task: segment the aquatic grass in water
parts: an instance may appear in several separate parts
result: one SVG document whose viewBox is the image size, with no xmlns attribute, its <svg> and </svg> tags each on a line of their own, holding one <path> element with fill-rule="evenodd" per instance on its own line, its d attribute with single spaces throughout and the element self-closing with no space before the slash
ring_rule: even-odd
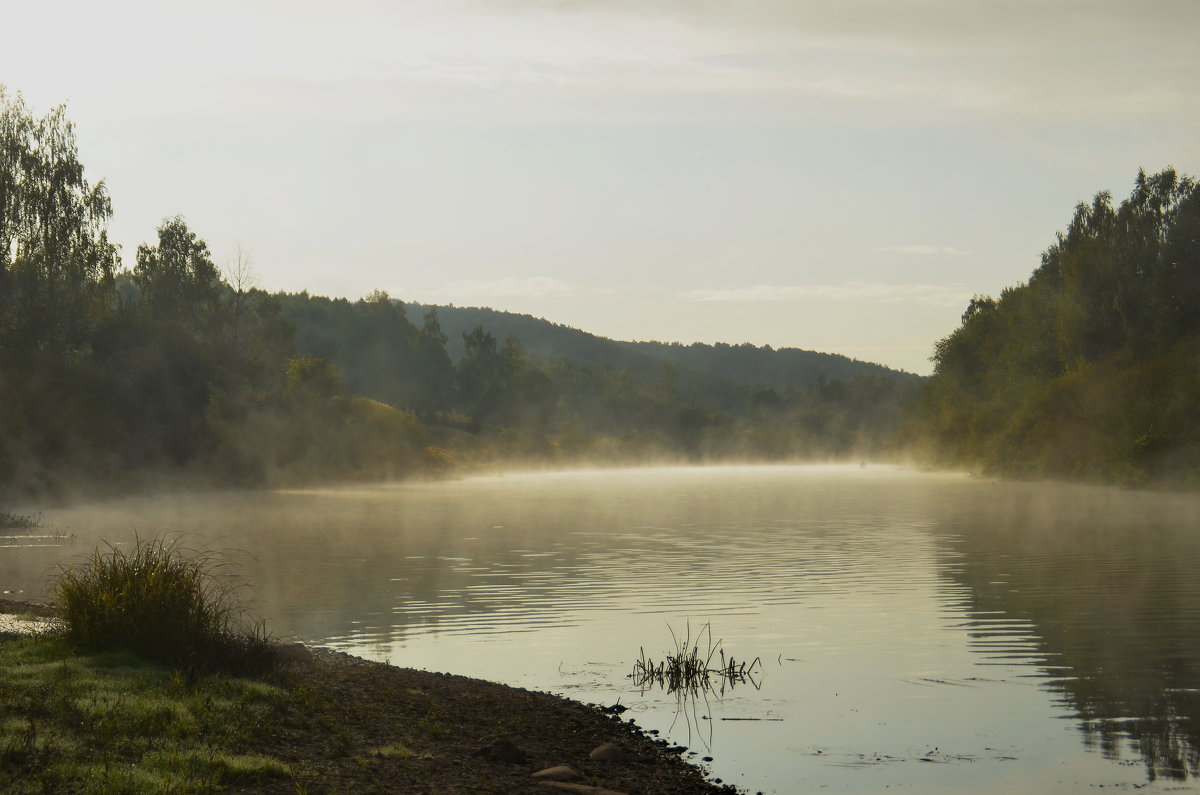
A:
<svg viewBox="0 0 1200 795">
<path fill-rule="evenodd" d="M 676 651 L 666 653 L 665 658 L 657 661 L 646 655 L 643 646 L 630 676 L 638 687 L 645 689 L 652 686 L 663 687 L 667 692 L 697 695 L 748 683 L 758 688 L 753 676 L 755 669 L 761 669 L 761 661 L 757 656 L 750 662 L 736 660 L 731 654 L 727 656 L 720 639 L 713 643 L 710 623 L 706 623 L 692 640 L 690 622 L 684 636 L 679 636 L 669 627 Z M 705 638 L 705 651 L 701 651 L 700 639 Z"/>
<path fill-rule="evenodd" d="M 56 587 L 67 641 L 85 650 L 123 649 L 162 663 L 199 668 L 229 668 L 246 671 L 268 669 L 272 661 L 270 641 L 261 625 L 247 628 L 241 623 L 242 612 L 229 586 L 217 576 L 222 564 L 213 554 L 187 552 L 173 542 L 136 539 L 133 547 L 126 551 L 109 544 L 107 553 L 97 549 L 85 565 L 63 568 Z"/>
<path fill-rule="evenodd" d="M 7 535 L 0 535 L 0 540 L 15 541 L 19 544 L 26 543 L 44 542 L 49 540 L 59 542 L 74 540 L 74 534 L 69 534 L 56 527 L 46 525 L 42 520 L 42 512 L 23 514 L 4 511 L 0 511 L 0 531 Z"/>
<path fill-rule="evenodd" d="M 0 530 L 20 529 L 25 530 L 39 529 L 42 525 L 40 513 L 34 514 L 21 514 L 4 511 L 0 511 Z"/>
</svg>

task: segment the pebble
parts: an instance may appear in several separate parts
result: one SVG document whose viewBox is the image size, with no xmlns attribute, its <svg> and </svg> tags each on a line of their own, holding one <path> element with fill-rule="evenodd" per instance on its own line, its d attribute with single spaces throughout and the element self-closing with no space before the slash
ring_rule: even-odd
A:
<svg viewBox="0 0 1200 795">
<path fill-rule="evenodd" d="M 580 778 L 579 773 L 569 766 L 565 765 L 558 765 L 538 771 L 532 774 L 532 777 L 554 781 L 568 781 Z"/>
<path fill-rule="evenodd" d="M 599 761 L 619 762 L 623 760 L 625 755 L 621 748 L 609 741 L 598 746 L 589 753 L 589 759 Z"/>
</svg>

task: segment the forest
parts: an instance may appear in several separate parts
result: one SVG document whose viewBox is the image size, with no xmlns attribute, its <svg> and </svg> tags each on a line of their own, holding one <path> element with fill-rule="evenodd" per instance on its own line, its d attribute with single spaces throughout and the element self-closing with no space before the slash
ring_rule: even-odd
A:
<svg viewBox="0 0 1200 795">
<path fill-rule="evenodd" d="M 903 437 L 930 462 L 1008 477 L 1074 479 L 1139 486 L 1157 485 L 1190 488 L 1200 486 L 1200 252 L 1200 185 L 1168 168 L 1156 174 L 1138 173 L 1130 196 L 1116 205 L 1107 191 L 1078 206 L 1068 226 L 1045 251 L 1028 281 L 1004 290 L 999 298 L 976 296 L 963 313 L 961 326 L 934 345 L 934 373 Z"/>
<path fill-rule="evenodd" d="M 106 231 L 113 205 L 104 182 L 89 183 L 63 106 L 36 117 L 20 97 L 0 88 L 0 495 L 6 499 L 131 491 L 159 487 L 250 487 L 450 474 L 497 466 L 532 467 L 733 461 L 866 460 L 911 456 L 927 464 L 1007 477 L 1077 479 L 1131 485 L 1200 487 L 1200 186 L 1171 169 L 1137 176 L 1131 196 L 1116 205 L 1108 192 L 1080 205 L 1026 282 L 970 301 L 959 327 L 933 345 L 934 375 L 924 378 L 836 355 L 750 345 L 619 342 L 539 319 L 490 309 L 407 305 L 379 289 L 356 300 L 267 290 L 257 284 L 243 258 L 222 270 L 202 237 L 180 216 L 167 217 L 127 264 Z"/>
<path fill-rule="evenodd" d="M 114 206 L 104 183 L 88 181 L 64 107 L 36 117 L 20 96 L 0 88 L 0 496 L 11 499 L 125 492 L 160 487 L 255 487 L 335 481 L 443 475 L 484 466 L 607 465 L 668 462 L 855 459 L 887 455 L 924 379 L 843 357 L 756 347 L 616 343 L 581 331 L 485 309 L 471 326 L 444 331 L 436 308 L 421 308 L 413 318 L 404 303 L 378 290 L 357 300 L 267 291 L 257 284 L 242 258 L 222 271 L 204 239 L 180 216 L 167 217 L 127 264 L 106 231 Z M 458 323 L 462 312 L 443 308 Z"/>
</svg>

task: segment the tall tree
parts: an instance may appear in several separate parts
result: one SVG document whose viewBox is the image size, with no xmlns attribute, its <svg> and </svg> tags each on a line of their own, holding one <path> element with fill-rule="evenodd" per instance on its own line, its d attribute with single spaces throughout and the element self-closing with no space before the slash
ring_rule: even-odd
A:
<svg viewBox="0 0 1200 795">
<path fill-rule="evenodd" d="M 421 390 L 415 407 L 418 414 L 425 418 L 435 417 L 437 413 L 446 411 L 454 397 L 455 375 L 454 368 L 446 349 L 448 339 L 441 328 L 436 309 L 432 309 L 424 314 L 422 327 L 414 343 L 416 350 L 416 364 Z"/>
<path fill-rule="evenodd" d="M 64 106 L 58 106 L 39 119 L 34 116 L 19 93 L 11 96 L 0 84 L 0 347 L 30 355 L 40 350 L 54 354 L 80 349 L 111 296 L 113 276 L 119 260 L 116 246 L 108 241 L 106 227 L 113 211 L 104 183 L 88 184 L 79 161 L 73 126 L 66 118 Z"/>
<path fill-rule="evenodd" d="M 158 229 L 158 245 L 141 244 L 138 248 L 134 279 L 141 292 L 141 299 L 150 316 L 158 322 L 183 325 L 193 331 L 209 331 L 215 319 L 223 285 L 218 268 L 213 262 L 206 242 L 191 231 L 181 216 L 165 219 Z"/>
<path fill-rule="evenodd" d="M 457 373 L 458 395 L 468 413 L 477 425 L 498 407 L 499 394 L 507 375 L 504 371 L 503 361 L 497 346 L 496 338 L 480 326 L 469 332 L 463 332 L 464 353 L 458 364 Z"/>
</svg>

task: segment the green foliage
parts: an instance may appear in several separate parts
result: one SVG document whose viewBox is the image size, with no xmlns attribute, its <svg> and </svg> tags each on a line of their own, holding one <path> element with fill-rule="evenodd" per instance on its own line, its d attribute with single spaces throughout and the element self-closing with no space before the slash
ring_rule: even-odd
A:
<svg viewBox="0 0 1200 795">
<path fill-rule="evenodd" d="M 345 374 L 346 389 L 417 414 L 428 426 L 429 438 L 458 460 L 533 460 L 545 463 L 742 459 L 775 460 L 885 455 L 906 404 L 917 396 L 923 379 L 844 359 L 851 375 L 841 378 L 814 369 L 843 359 L 800 351 L 778 351 L 750 346 L 658 346 L 671 351 L 686 351 L 702 369 L 691 369 L 573 329 L 506 313 L 443 307 L 425 313 L 424 324 L 414 337 L 398 334 L 375 340 L 374 345 L 398 348 L 367 361 L 357 352 L 364 347 L 367 301 L 353 303 L 300 295 L 281 296 L 286 316 L 295 323 L 301 352 L 326 357 Z M 459 331 L 458 366 L 449 364 L 454 343 L 443 330 L 442 314 L 452 318 L 455 331 L 467 317 L 488 322 Z M 402 393 L 385 389 L 387 367 L 406 368 L 413 387 Z M 728 380 L 723 373 L 753 373 L 778 386 L 765 386 L 759 381 Z M 570 351 L 578 355 L 545 358 L 551 351 Z M 498 339 L 496 329 L 516 329 L 516 333 Z M 375 385 L 363 392 L 351 385 Z"/>
<path fill-rule="evenodd" d="M 411 409 L 422 396 L 422 375 L 418 365 L 419 332 L 407 318 L 403 304 L 393 301 L 382 291 L 375 292 L 356 302 L 309 295 L 305 293 L 277 295 L 283 317 L 296 327 L 296 352 L 329 361 L 343 373 L 347 392 Z"/>
<path fill-rule="evenodd" d="M 480 326 L 463 335 L 465 351 L 457 366 L 457 393 L 460 406 L 469 414 L 476 429 L 487 423 L 504 427 L 531 427 L 542 431 L 547 427 L 558 399 L 557 391 L 546 374 L 526 357 L 522 344 L 514 336 L 507 337 L 502 347 L 498 347 L 495 338 Z"/>
<path fill-rule="evenodd" d="M 105 227 L 113 211 L 104 183 L 92 185 L 85 179 L 77 154 L 73 127 L 61 106 L 36 119 L 19 93 L 12 97 L 0 84 L 0 365 L 14 348 L 25 352 L 64 355 L 77 351 L 110 299 L 113 274 L 117 263 L 117 248 L 108 241 Z"/>
<path fill-rule="evenodd" d="M 41 118 L 34 117 L 18 94 L 12 98 L 0 87 L 0 490 L 25 497 L 96 484 L 107 491 L 134 488 L 150 477 L 225 482 L 255 480 L 254 461 L 234 460 L 223 444 L 227 432 L 283 388 L 282 360 L 290 353 L 291 333 L 279 317 L 277 305 L 261 291 L 231 288 L 222 281 L 204 243 L 176 216 L 158 229 L 158 244 L 139 247 L 136 272 L 117 275 L 117 251 L 104 232 L 112 210 L 103 184 L 90 185 L 77 158 L 73 129 L 60 106 Z"/>
<path fill-rule="evenodd" d="M 262 682 L 209 675 L 187 682 L 176 673 L 125 653 L 110 652 L 77 656 L 63 642 L 44 638 L 11 639 L 0 648 L 0 790 L 7 792 L 212 792 L 232 787 L 253 788 L 293 774 L 279 759 L 244 752 L 246 742 L 258 739 L 279 713 L 286 697 L 284 691 Z"/>
<path fill-rule="evenodd" d="M 531 316 L 484 308 L 443 306 L 416 308 L 436 310 L 441 327 L 449 336 L 447 350 L 453 360 L 461 359 L 465 349 L 462 335 L 480 326 L 500 340 L 512 336 L 520 341 L 529 359 L 551 363 L 563 358 L 582 366 L 608 367 L 615 372 L 629 371 L 637 379 L 659 377 L 664 363 L 674 367 L 681 384 L 687 388 L 696 388 L 713 395 L 735 393 L 737 384 L 757 384 L 777 389 L 792 388 L 801 389 L 814 385 L 822 378 L 848 381 L 859 375 L 881 375 L 915 383 L 921 380 L 918 376 L 901 373 L 879 365 L 853 360 L 844 356 L 790 348 L 718 343 L 714 345 L 652 342 L 619 342 Z"/>
<path fill-rule="evenodd" d="M 343 392 L 341 372 L 326 360 L 309 355 L 289 359 L 285 366 L 287 389 L 294 394 L 301 394 L 321 398 L 331 398 Z"/>
<path fill-rule="evenodd" d="M 143 244 L 138 247 L 133 279 L 140 291 L 141 301 L 146 311 L 159 323 L 180 324 L 197 331 L 204 329 L 216 319 L 222 284 L 219 272 L 212 260 L 207 244 L 189 229 L 181 215 L 165 220 L 158 229 L 158 246 Z"/>
<path fill-rule="evenodd" d="M 1066 231 L 1059 234 L 1026 284 L 1004 290 L 998 300 L 977 296 L 963 315 L 961 327 L 935 345 L 935 373 L 908 432 L 913 443 L 926 442 L 935 458 L 958 465 L 1020 476 L 1061 476 L 1139 484 L 1151 482 L 1195 483 L 1200 446 L 1200 432 L 1188 418 L 1200 411 L 1195 349 L 1200 329 L 1200 186 L 1170 169 L 1154 175 L 1138 174 L 1131 196 L 1115 208 L 1108 192 L 1078 206 Z"/>
<path fill-rule="evenodd" d="M 310 407 L 307 414 L 297 411 L 291 413 L 291 418 L 304 435 L 293 439 L 293 457 L 289 465 L 294 471 L 310 480 L 330 479 L 369 480 L 404 477 L 429 470 L 424 431 L 413 415 L 382 403 L 355 396 L 344 396 Z"/>
<path fill-rule="evenodd" d="M 64 568 L 56 585 L 67 641 L 80 648 L 90 650 L 122 649 L 155 661 L 198 668 L 227 667 L 242 669 L 265 669 L 271 665 L 270 641 L 259 630 L 239 627 L 240 613 L 231 592 L 217 576 L 217 563 L 211 555 L 187 554 L 173 543 L 139 540 L 127 551 L 112 546 L 105 552 L 95 551 L 86 565 Z"/>
<path fill-rule="evenodd" d="M 425 313 L 422 327 L 415 341 L 415 367 L 420 387 L 413 401 L 413 407 L 420 417 L 432 419 L 447 412 L 447 407 L 453 404 L 456 394 L 455 371 L 446 349 L 448 338 L 442 331 L 436 310 L 431 310 Z"/>
</svg>

